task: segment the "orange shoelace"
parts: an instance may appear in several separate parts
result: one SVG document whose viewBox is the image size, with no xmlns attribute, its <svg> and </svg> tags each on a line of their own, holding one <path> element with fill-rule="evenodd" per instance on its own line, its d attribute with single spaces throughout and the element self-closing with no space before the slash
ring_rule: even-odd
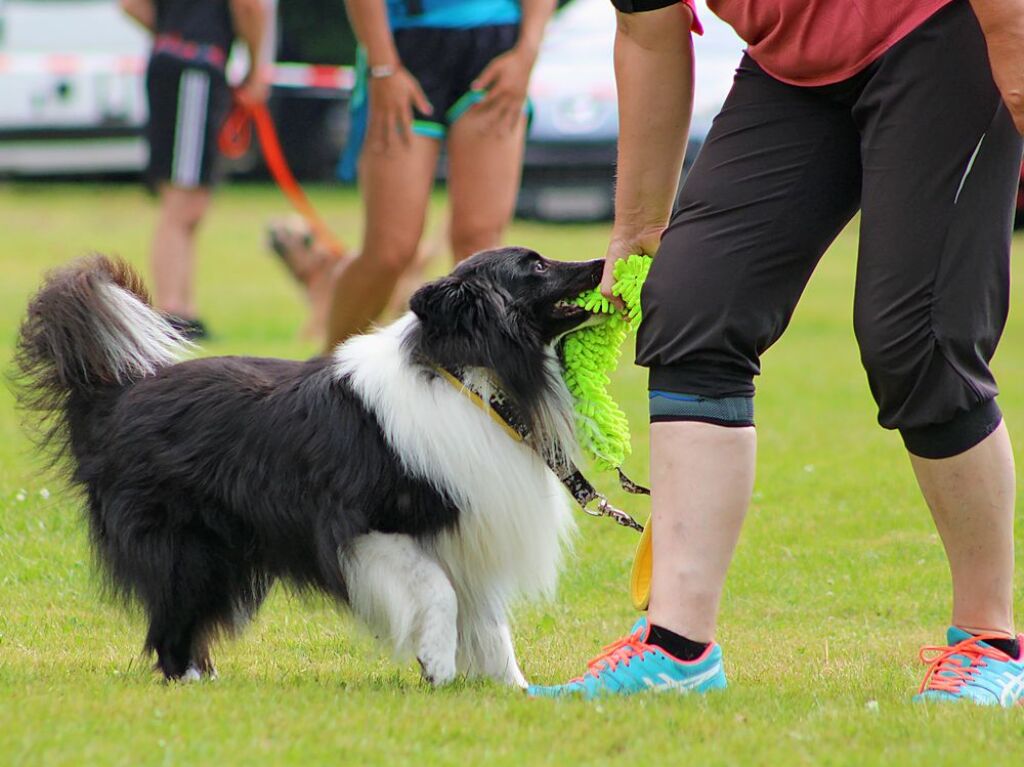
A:
<svg viewBox="0 0 1024 767">
<path fill-rule="evenodd" d="M 932 690 L 956 694 L 979 673 L 980 669 L 988 665 L 985 659 L 1006 660 L 1006 654 L 992 647 L 980 646 L 979 642 L 991 639 L 1005 638 L 995 634 L 984 634 L 970 637 L 952 646 L 927 646 L 920 649 L 919 658 L 929 666 L 918 693 Z"/>
<path fill-rule="evenodd" d="M 586 673 L 597 678 L 602 670 L 613 670 L 621 663 L 628 666 L 631 658 L 640 656 L 648 649 L 648 645 L 641 640 L 644 631 L 641 629 L 610 644 L 605 646 L 599 654 L 587 662 L 587 672 L 582 676 L 570 681 L 573 682 L 582 682 Z"/>
</svg>

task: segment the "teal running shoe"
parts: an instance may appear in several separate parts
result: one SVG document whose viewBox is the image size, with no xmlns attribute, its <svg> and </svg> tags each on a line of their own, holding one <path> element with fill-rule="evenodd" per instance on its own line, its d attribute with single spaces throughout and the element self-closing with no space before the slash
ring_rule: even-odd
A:
<svg viewBox="0 0 1024 767">
<path fill-rule="evenodd" d="M 603 695 L 629 695 L 647 691 L 685 693 L 724 689 L 728 685 L 723 667 L 721 647 L 713 642 L 700 657 L 692 661 L 682 661 L 670 655 L 659 647 L 645 643 L 650 630 L 645 619 L 641 618 L 634 626 L 629 635 L 605 647 L 600 654 L 589 662 L 587 672 L 563 685 L 549 686 L 530 685 L 526 693 L 533 697 L 576 697 L 590 699 Z"/>
<path fill-rule="evenodd" d="M 965 700 L 980 705 L 1011 707 L 1024 704 L 1024 652 L 1016 659 L 986 643 L 986 639 L 1001 638 L 996 635 L 973 635 L 956 627 L 949 627 L 947 634 L 948 646 L 931 646 L 922 648 L 920 658 L 929 666 L 915 701 L 932 702 L 956 702 Z M 1017 638 L 1024 648 L 1024 633 Z"/>
</svg>

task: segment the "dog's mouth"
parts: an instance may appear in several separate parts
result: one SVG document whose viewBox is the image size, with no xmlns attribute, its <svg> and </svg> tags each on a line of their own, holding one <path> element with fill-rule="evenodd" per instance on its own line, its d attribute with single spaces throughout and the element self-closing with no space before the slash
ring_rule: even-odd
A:
<svg viewBox="0 0 1024 767">
<path fill-rule="evenodd" d="M 576 303 L 582 294 L 597 287 L 600 282 L 603 266 L 602 259 L 588 262 L 554 262 L 551 268 L 552 289 L 536 308 L 545 325 L 545 337 L 549 340 L 557 338 L 582 326 L 595 316 L 592 312 Z"/>
<path fill-rule="evenodd" d="M 583 318 L 591 314 L 585 309 L 577 305 L 573 299 L 560 299 L 553 304 L 551 311 L 551 318 L 557 320 L 570 320 Z"/>
</svg>

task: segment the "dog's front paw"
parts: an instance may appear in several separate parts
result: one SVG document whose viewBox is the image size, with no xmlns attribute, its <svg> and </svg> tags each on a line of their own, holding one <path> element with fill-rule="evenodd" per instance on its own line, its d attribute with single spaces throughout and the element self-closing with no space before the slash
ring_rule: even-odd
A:
<svg viewBox="0 0 1024 767">
<path fill-rule="evenodd" d="M 216 669 L 210 662 L 198 665 L 192 662 L 180 676 L 168 680 L 184 684 L 190 684 L 199 682 L 205 680 L 216 680 L 218 676 Z"/>
<path fill-rule="evenodd" d="M 200 670 L 195 665 L 190 665 L 181 677 L 177 678 L 179 682 L 187 684 L 201 681 L 202 677 Z"/>
<path fill-rule="evenodd" d="M 513 687 L 525 690 L 529 687 L 529 684 L 522 672 L 514 664 L 511 670 L 507 671 L 503 680 L 507 686 Z"/>
<path fill-rule="evenodd" d="M 452 682 L 456 675 L 456 666 L 454 658 L 438 658 L 427 654 L 423 654 L 417 658 L 421 668 L 421 676 L 425 681 L 434 686 L 443 686 Z"/>
</svg>

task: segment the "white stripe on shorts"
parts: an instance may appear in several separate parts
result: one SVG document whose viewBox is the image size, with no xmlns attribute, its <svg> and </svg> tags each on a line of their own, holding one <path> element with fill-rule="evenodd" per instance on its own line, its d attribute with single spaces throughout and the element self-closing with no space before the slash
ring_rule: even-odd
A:
<svg viewBox="0 0 1024 767">
<path fill-rule="evenodd" d="M 199 186 L 205 144 L 207 111 L 210 82 L 209 73 L 196 69 L 189 69 L 183 72 L 179 84 L 179 88 L 171 178 L 174 185 L 186 188 L 193 188 Z"/>
</svg>

